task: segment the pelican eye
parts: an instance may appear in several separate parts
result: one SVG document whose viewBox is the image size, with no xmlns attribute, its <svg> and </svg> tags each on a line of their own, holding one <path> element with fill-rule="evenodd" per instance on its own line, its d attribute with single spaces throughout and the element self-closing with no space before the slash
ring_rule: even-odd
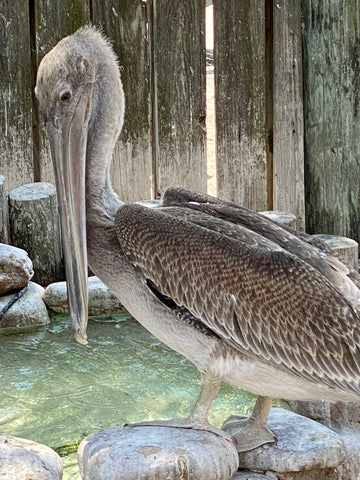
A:
<svg viewBox="0 0 360 480">
<path fill-rule="evenodd" d="M 63 102 L 65 102 L 69 101 L 72 95 L 72 94 L 70 90 L 66 90 L 60 93 L 60 100 Z"/>
</svg>

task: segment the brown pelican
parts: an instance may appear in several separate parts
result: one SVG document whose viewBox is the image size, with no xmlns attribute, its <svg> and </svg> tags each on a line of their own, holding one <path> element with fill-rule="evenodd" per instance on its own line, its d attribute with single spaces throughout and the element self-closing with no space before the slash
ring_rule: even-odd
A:
<svg viewBox="0 0 360 480">
<path fill-rule="evenodd" d="M 239 450 L 247 450 L 275 440 L 266 423 L 272 397 L 303 400 L 322 398 L 329 400 L 358 400 L 360 395 L 360 282 L 356 273 L 306 235 L 288 231 L 257 213 L 207 195 L 177 187 L 167 190 L 161 207 L 150 209 L 138 204 L 124 204 L 114 193 L 108 176 L 113 149 L 123 123 L 124 98 L 117 61 L 110 45 L 94 27 L 85 26 L 72 35 L 63 39 L 43 59 L 38 70 L 36 92 L 50 140 L 59 201 L 72 321 L 77 341 L 86 342 L 87 305 L 87 259 L 93 272 L 116 293 L 129 312 L 146 328 L 166 344 L 192 361 L 203 375 L 203 386 L 193 410 L 188 418 L 163 421 L 169 425 L 212 430 L 207 421 L 208 411 L 222 380 L 259 395 L 251 417 L 232 422 L 227 430 L 236 438 Z"/>
</svg>

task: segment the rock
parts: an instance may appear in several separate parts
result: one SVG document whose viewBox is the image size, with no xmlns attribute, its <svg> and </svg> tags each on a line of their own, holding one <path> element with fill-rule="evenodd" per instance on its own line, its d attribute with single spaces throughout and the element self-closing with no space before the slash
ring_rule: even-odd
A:
<svg viewBox="0 0 360 480">
<path fill-rule="evenodd" d="M 48 447 L 32 441 L 16 437 L 4 435 L 0 437 L 0 475 L 2 480 L 61 480 L 63 472 L 63 468 L 61 459 L 58 454 Z"/>
<path fill-rule="evenodd" d="M 96 276 L 88 278 L 89 304 L 89 315 L 94 316 L 104 314 L 108 314 L 123 313 L 125 309 L 120 302 L 117 297 L 110 292 L 106 285 L 101 282 Z M 45 291 L 44 300 L 48 307 L 50 309 L 58 313 L 67 314 L 69 313 L 67 295 L 66 282 L 58 282 L 49 285 Z"/>
<path fill-rule="evenodd" d="M 24 294 L 5 314 L 0 323 L 0 332 L 16 330 L 24 330 L 49 324 L 50 320 L 46 306 L 43 300 L 44 291 L 43 287 L 32 282 L 29 282 L 27 290 Z M 12 294 L 0 297 L 0 312 L 10 301 L 14 295 Z"/>
<path fill-rule="evenodd" d="M 0 243 L 0 296 L 14 289 L 20 288 L 26 285 L 33 275 L 33 266 L 31 260 L 30 260 L 26 251 L 22 249 L 8 245 Z"/>
<path fill-rule="evenodd" d="M 269 416 L 268 425 L 277 437 L 276 443 L 266 445 L 250 451 L 239 454 L 240 467 L 255 471 L 271 473 L 281 480 L 321 480 L 337 477 L 330 477 L 344 461 L 346 457 L 346 449 L 343 439 L 336 433 L 321 424 L 292 412 L 279 408 L 272 408 Z"/>
<path fill-rule="evenodd" d="M 359 426 L 360 422 L 360 403 L 354 402 L 346 402 L 342 401 L 331 403 L 321 399 L 317 400 L 309 401 L 287 401 L 292 410 L 301 415 L 308 417 L 329 427 L 336 430 L 340 430 L 346 428 Z"/>
<path fill-rule="evenodd" d="M 80 472 L 83 480 L 139 480 L 177 480 L 181 479 L 192 480 L 204 479 L 209 480 L 230 480 L 236 472 L 238 465 L 238 455 L 234 444 L 215 434 L 203 431 L 168 427 L 146 426 L 117 428 L 101 431 L 87 437 L 79 446 L 78 457 Z"/>
<path fill-rule="evenodd" d="M 337 474 L 336 480 L 354 480 L 360 478 L 360 430 L 359 425 L 357 428 L 349 429 L 343 431 L 338 434 L 343 438 L 347 451 L 347 455 L 346 459 L 343 464 L 338 467 L 337 470 L 338 476 Z"/>
</svg>

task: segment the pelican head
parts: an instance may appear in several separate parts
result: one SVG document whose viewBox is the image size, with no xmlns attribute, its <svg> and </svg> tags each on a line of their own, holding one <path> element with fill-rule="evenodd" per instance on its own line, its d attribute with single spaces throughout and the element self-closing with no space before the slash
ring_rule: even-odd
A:
<svg viewBox="0 0 360 480">
<path fill-rule="evenodd" d="M 35 91 L 45 122 L 47 132 L 50 142 L 59 205 L 63 247 L 68 285 L 68 295 L 72 324 L 78 343 L 86 343 L 87 307 L 87 261 L 86 238 L 86 192 L 90 187 L 86 179 L 86 170 L 91 167 L 98 182 L 105 182 L 104 175 L 108 175 L 108 169 L 104 169 L 104 165 L 96 165 L 91 159 L 100 158 L 112 150 L 123 124 L 124 108 L 124 99 L 119 70 L 113 50 L 98 30 L 91 26 L 85 26 L 73 34 L 63 39 L 44 57 L 39 66 Z M 95 142 L 94 138 L 101 138 L 102 142 Z"/>
</svg>

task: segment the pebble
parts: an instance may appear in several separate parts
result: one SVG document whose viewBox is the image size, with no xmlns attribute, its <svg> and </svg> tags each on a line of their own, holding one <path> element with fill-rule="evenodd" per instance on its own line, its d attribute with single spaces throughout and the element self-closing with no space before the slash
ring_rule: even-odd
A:
<svg viewBox="0 0 360 480">
<path fill-rule="evenodd" d="M 26 285 L 33 275 L 34 274 L 32 262 L 28 256 L 27 252 L 25 250 L 5 244 L 0 243 L 0 295 L 3 295 L 12 290 L 20 288 Z"/>
<path fill-rule="evenodd" d="M 61 459 L 57 453 L 50 448 L 30 440 L 24 439 L 18 437 L 1 435 L 0 438 L 0 476 L 2 480 L 61 480 L 63 473 L 63 467 Z"/>
<path fill-rule="evenodd" d="M 89 309 L 89 315 L 93 316 L 105 314 L 109 314 L 124 313 L 125 309 L 124 308 L 116 296 L 112 294 L 106 285 L 95 276 L 88 278 L 88 285 L 89 299 L 88 303 Z M 57 282 L 51 284 L 45 289 L 44 300 L 48 307 L 50 309 L 57 313 L 65 314 L 69 313 L 66 282 Z"/>
</svg>

